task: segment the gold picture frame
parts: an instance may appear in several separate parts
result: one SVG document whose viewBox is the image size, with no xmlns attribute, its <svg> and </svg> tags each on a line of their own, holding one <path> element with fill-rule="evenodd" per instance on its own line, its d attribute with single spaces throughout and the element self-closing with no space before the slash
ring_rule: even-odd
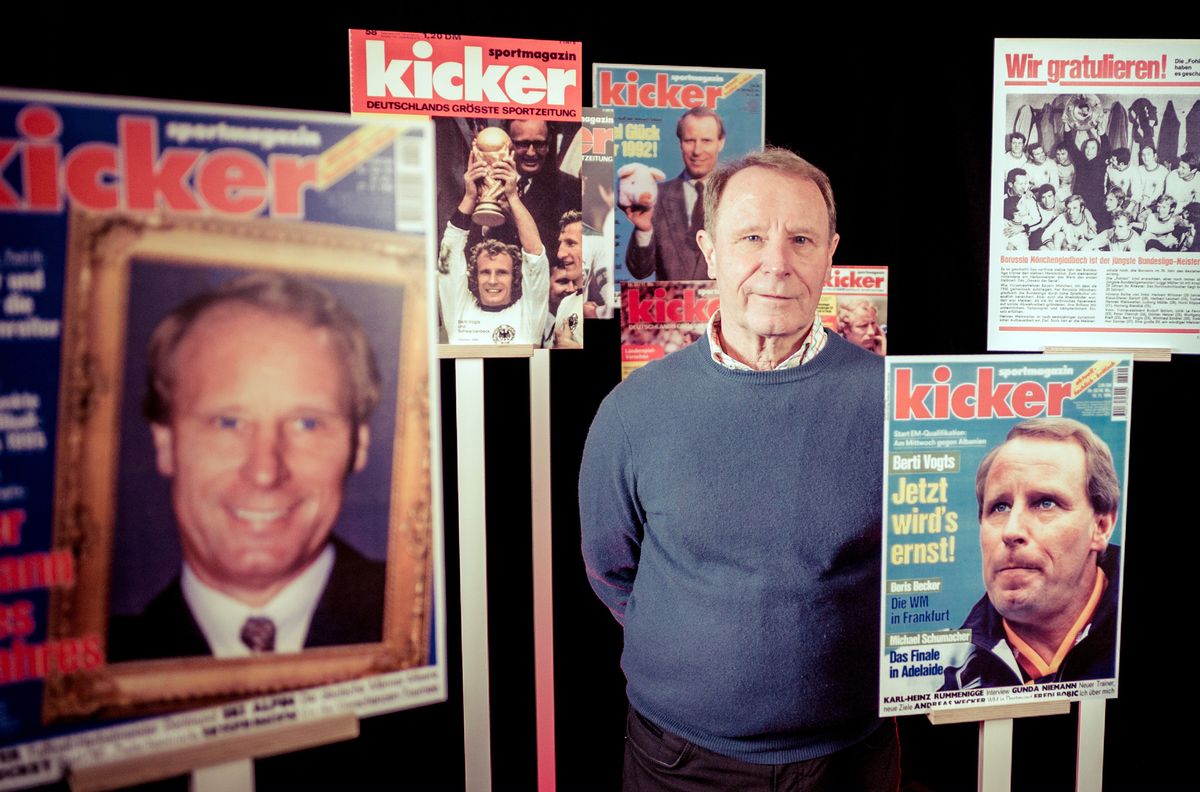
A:
<svg viewBox="0 0 1200 792">
<path fill-rule="evenodd" d="M 42 712 L 45 723 L 148 715 L 251 696 L 298 689 L 429 664 L 433 610 L 433 528 L 435 516 L 431 477 L 429 306 L 425 239 L 416 236 L 307 222 L 225 220 L 220 218 L 73 212 L 69 223 L 54 518 L 54 550 L 68 550 L 74 562 L 74 584 L 52 590 L 48 640 L 64 640 L 107 635 L 112 574 L 121 425 L 122 381 L 133 261 L 224 271 L 277 271 L 301 277 L 379 285 L 401 295 L 399 357 L 394 363 L 396 387 L 391 438 L 391 489 L 386 500 L 387 569 L 381 642 L 311 649 L 291 654 L 220 660 L 208 657 L 120 662 L 47 678 Z"/>
</svg>

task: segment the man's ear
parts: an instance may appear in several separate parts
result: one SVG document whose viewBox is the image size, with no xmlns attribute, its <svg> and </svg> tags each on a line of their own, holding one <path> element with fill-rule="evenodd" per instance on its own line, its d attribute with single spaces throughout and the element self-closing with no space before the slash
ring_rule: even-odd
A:
<svg viewBox="0 0 1200 792">
<path fill-rule="evenodd" d="M 1115 527 L 1116 513 L 1113 512 L 1105 514 L 1096 514 L 1091 543 L 1091 549 L 1101 554 L 1106 549 L 1112 534 Z"/>
<path fill-rule="evenodd" d="M 696 241 L 700 249 L 706 260 L 708 267 L 708 277 L 711 279 L 716 279 L 716 261 L 715 246 L 712 238 L 705 229 L 700 229 L 696 235 Z"/>
<path fill-rule="evenodd" d="M 357 473 L 364 469 L 368 458 L 368 450 L 370 442 L 370 431 L 367 424 L 363 423 L 358 426 L 357 431 L 357 439 L 354 458 L 352 462 L 352 471 Z"/>
<path fill-rule="evenodd" d="M 156 467 L 162 476 L 169 478 L 174 476 L 173 431 L 167 424 L 153 423 L 150 426 L 155 453 Z"/>
</svg>

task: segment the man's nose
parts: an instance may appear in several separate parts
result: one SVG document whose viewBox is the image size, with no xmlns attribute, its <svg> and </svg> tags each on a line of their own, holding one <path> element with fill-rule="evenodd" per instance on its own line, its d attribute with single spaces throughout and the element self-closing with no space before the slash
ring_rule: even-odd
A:
<svg viewBox="0 0 1200 792">
<path fill-rule="evenodd" d="M 1027 509 L 1017 505 L 1012 508 L 1007 514 L 1002 529 L 1001 537 L 1005 544 L 1009 546 L 1024 544 L 1028 541 L 1027 521 L 1031 516 Z"/>
<path fill-rule="evenodd" d="M 781 278 L 787 277 L 793 273 L 788 249 L 789 241 L 784 235 L 772 235 L 765 240 L 760 250 L 760 267 L 764 273 L 771 274 Z"/>
<path fill-rule="evenodd" d="M 244 470 L 246 477 L 256 485 L 262 487 L 274 487 L 287 478 L 287 467 L 285 461 L 285 440 L 281 427 L 270 424 L 258 427 L 251 438 Z"/>
</svg>

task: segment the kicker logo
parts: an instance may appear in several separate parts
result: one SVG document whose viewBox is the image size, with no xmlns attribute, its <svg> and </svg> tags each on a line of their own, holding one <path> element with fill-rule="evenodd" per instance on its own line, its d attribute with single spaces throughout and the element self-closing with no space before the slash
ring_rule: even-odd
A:
<svg viewBox="0 0 1200 792">
<path fill-rule="evenodd" d="M 462 61 L 444 61 L 436 64 L 428 60 L 434 53 L 433 45 L 422 39 L 412 45 L 412 59 L 387 59 L 384 41 L 368 40 L 365 44 L 366 92 L 369 97 L 395 97 L 405 99 L 433 99 L 479 101 L 507 104 L 529 105 L 542 103 L 563 106 L 567 89 L 576 86 L 578 77 L 577 69 L 541 68 L 525 64 L 510 67 L 499 64 L 484 65 L 483 48 L 468 46 L 463 48 Z"/>
<path fill-rule="evenodd" d="M 993 367 L 978 368 L 975 382 L 966 382 L 950 386 L 951 369 L 943 364 L 932 371 L 935 384 L 913 384 L 912 370 L 908 368 L 895 369 L 894 408 L 893 420 L 908 420 L 1002 418 L 1032 418 L 1043 414 L 1054 417 L 1062 415 L 1064 401 L 1072 397 L 1072 382 L 1050 382 L 1046 384 L 1028 380 L 1015 383 L 995 383 Z M 928 402 L 932 394 L 932 407 Z"/>
</svg>

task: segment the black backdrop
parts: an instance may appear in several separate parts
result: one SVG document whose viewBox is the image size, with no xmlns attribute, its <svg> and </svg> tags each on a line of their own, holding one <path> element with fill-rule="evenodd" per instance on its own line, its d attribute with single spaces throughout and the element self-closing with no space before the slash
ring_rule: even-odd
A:
<svg viewBox="0 0 1200 792">
<path fill-rule="evenodd" d="M 1171 34 L 1171 24 L 1127 25 L 969 24 L 944 16 L 869 18 L 867 9 L 853 9 L 840 20 L 813 17 L 813 10 L 755 11 L 755 20 L 683 5 L 661 8 L 589 4 L 567 11 L 507 4 L 466 8 L 340 3 L 307 16 L 300 6 L 279 6 L 278 18 L 239 16 L 245 7 L 181 6 L 138 18 L 108 10 L 73 14 L 7 11 L 0 47 L 0 85 L 344 112 L 348 106 L 347 29 L 354 27 L 583 40 L 588 84 L 591 61 L 765 67 L 768 73 L 768 141 L 792 148 L 828 171 L 838 196 L 841 240 L 836 263 L 891 266 L 888 350 L 899 355 L 985 352 L 992 36 L 1152 37 Z M 1189 727 L 1179 725 L 1197 704 L 1185 629 L 1170 624 L 1191 615 L 1173 600 L 1194 563 L 1188 531 L 1194 517 L 1177 500 L 1194 478 L 1188 448 L 1198 434 L 1171 395 L 1197 387 L 1200 359 L 1177 356 L 1171 363 L 1137 364 L 1129 495 L 1120 699 L 1107 703 L 1105 789 L 1162 789 L 1195 786 Z M 609 790 L 619 785 L 624 706 L 619 629 L 587 589 L 579 556 L 574 486 L 583 439 L 598 403 L 619 379 L 617 323 L 588 322 L 586 351 L 554 353 L 552 368 L 554 560 L 558 785 L 561 790 Z M 492 751 L 494 789 L 536 789 L 528 483 L 527 363 L 497 359 L 486 364 Z M 453 363 L 442 363 L 450 697 L 445 704 L 365 720 L 359 740 L 264 761 L 258 767 L 259 789 L 337 788 L 460 789 L 463 783 L 457 556 Z M 976 726 L 931 726 L 921 717 L 902 718 L 904 786 L 911 791 L 975 788 Z M 1072 789 L 1075 714 L 1016 724 L 1013 789 Z M 1073 17 L 1045 8 L 1046 18 Z"/>
</svg>

